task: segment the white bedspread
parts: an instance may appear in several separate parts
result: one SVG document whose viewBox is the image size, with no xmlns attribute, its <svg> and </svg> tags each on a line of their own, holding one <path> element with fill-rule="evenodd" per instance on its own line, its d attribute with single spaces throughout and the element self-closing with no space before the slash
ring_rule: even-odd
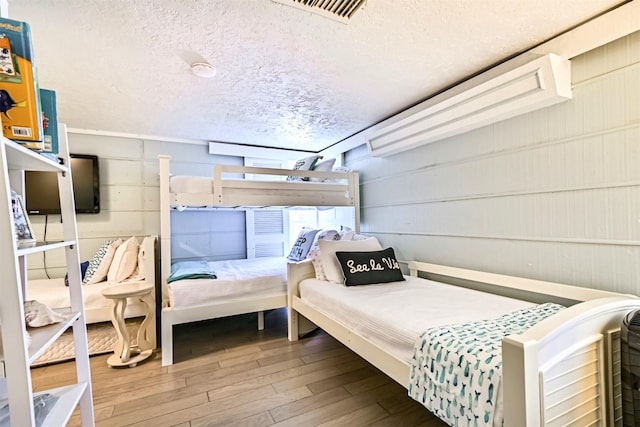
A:
<svg viewBox="0 0 640 427">
<path fill-rule="evenodd" d="M 409 362 L 413 355 L 413 345 L 420 334 L 431 327 L 492 318 L 516 310 L 535 305 L 528 302 L 449 285 L 405 275 L 406 282 L 348 287 L 342 285 L 311 279 L 304 280 L 300 285 L 301 298 L 308 304 L 338 320 L 400 359 Z"/>
<path fill-rule="evenodd" d="M 56 278 L 52 279 L 33 279 L 28 281 L 28 287 L 26 300 L 35 300 L 44 304 L 53 309 L 64 309 L 70 307 L 70 301 L 69 288 L 64 285 L 64 278 Z M 104 281 L 99 283 L 88 285 L 82 285 L 85 313 L 85 319 L 87 323 L 105 322 L 111 319 L 110 315 L 112 306 L 111 301 L 102 296 L 102 290 L 108 287 L 118 285 L 111 282 Z M 140 316 L 144 311 L 143 305 L 138 298 L 128 298 L 128 304 L 125 317 Z"/>
<path fill-rule="evenodd" d="M 349 287 L 309 278 L 300 283 L 300 294 L 305 303 L 328 315 L 372 342 L 396 357 L 410 364 L 413 356 L 415 342 L 423 332 L 433 327 L 491 319 L 517 310 L 533 307 L 533 303 L 454 286 L 415 277 L 405 276 L 406 282 Z M 499 390 L 497 408 L 498 418 L 502 415 L 501 398 L 501 390 Z"/>
<path fill-rule="evenodd" d="M 64 285 L 64 278 L 56 278 L 54 279 L 43 279 L 29 280 L 28 285 L 27 300 L 35 300 L 47 305 L 49 308 L 66 308 L 70 306 L 69 288 Z M 83 286 L 84 305 L 86 309 L 104 308 L 109 309 L 111 305 L 110 301 L 102 296 L 101 291 L 109 286 L 109 282 L 104 281 L 96 284 L 88 285 Z"/>
<path fill-rule="evenodd" d="M 177 308 L 203 305 L 220 300 L 221 298 L 230 299 L 251 296 L 268 295 L 280 293 L 286 294 L 286 282 L 287 260 L 283 257 L 266 257 L 260 258 L 209 262 L 210 267 L 215 273 L 218 279 L 199 279 L 179 280 L 168 284 L 171 307 Z"/>
</svg>

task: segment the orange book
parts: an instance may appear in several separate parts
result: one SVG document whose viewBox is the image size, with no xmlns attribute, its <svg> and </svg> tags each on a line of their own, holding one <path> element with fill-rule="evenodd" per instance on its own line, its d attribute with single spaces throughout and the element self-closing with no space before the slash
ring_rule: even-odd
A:
<svg viewBox="0 0 640 427">
<path fill-rule="evenodd" d="M 2 120 L 3 134 L 6 138 L 12 139 L 23 144 L 32 149 L 41 150 L 43 146 L 43 129 L 41 104 L 34 58 L 30 27 L 27 23 L 8 19 L 0 18 L 0 115 Z"/>
</svg>

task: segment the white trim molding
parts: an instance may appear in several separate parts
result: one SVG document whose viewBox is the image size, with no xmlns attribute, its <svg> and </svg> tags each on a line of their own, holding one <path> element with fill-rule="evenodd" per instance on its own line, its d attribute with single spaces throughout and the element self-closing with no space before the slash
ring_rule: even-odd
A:
<svg viewBox="0 0 640 427">
<path fill-rule="evenodd" d="M 571 72 L 570 61 L 553 54 L 541 55 L 528 54 L 510 60 L 370 128 L 365 134 L 370 154 L 377 157 L 383 157 L 391 155 L 513 117 L 571 99 Z"/>
<path fill-rule="evenodd" d="M 214 142 L 209 142 L 209 154 L 224 155 L 265 159 L 288 160 L 294 160 L 314 154 L 307 151 L 288 150 L 276 148 L 254 146 L 234 143 Z"/>
</svg>

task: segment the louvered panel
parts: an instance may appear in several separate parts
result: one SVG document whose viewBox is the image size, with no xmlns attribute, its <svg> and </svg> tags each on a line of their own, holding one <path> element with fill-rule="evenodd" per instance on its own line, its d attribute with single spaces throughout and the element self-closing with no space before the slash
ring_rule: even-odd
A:
<svg viewBox="0 0 640 427">
<path fill-rule="evenodd" d="M 255 250 L 255 254 L 256 258 L 265 257 L 276 257 L 283 256 L 284 250 L 284 246 L 282 242 L 275 243 L 260 243 L 256 244 Z"/>
<path fill-rule="evenodd" d="M 543 409 L 543 420 L 545 426 L 572 426 L 579 427 L 604 425 L 603 396 L 604 390 L 601 382 L 602 374 L 602 336 L 597 341 L 589 343 L 578 349 L 572 349 L 570 354 L 559 358 L 557 363 L 546 367 L 540 372 L 540 379 L 542 392 L 541 401 Z"/>
<path fill-rule="evenodd" d="M 365 5 L 366 0 L 273 0 L 274 2 L 290 6 L 307 11 L 338 20 L 342 22 L 346 22 L 353 17 L 353 15 Z"/>
<path fill-rule="evenodd" d="M 621 362 L 621 342 L 620 329 L 608 331 L 606 335 L 606 341 L 607 345 L 606 350 L 608 358 L 605 366 L 606 370 L 607 386 L 608 384 L 607 396 L 609 400 L 608 405 L 610 412 L 608 415 L 608 425 L 617 427 L 622 426 L 623 422 L 622 399 Z"/>
<path fill-rule="evenodd" d="M 280 234 L 284 233 L 283 220 L 283 210 L 274 210 L 269 209 L 265 210 L 256 210 L 254 213 L 255 235 L 274 234 Z"/>
</svg>

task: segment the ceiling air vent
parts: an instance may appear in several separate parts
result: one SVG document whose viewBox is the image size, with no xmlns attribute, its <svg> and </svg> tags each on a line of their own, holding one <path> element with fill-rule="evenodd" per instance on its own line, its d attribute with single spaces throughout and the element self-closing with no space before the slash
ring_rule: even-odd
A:
<svg viewBox="0 0 640 427">
<path fill-rule="evenodd" d="M 273 2 L 286 5 L 310 12 L 345 23 L 349 22 L 355 13 L 357 11 L 363 7 L 367 0 L 272 0 Z"/>
</svg>

